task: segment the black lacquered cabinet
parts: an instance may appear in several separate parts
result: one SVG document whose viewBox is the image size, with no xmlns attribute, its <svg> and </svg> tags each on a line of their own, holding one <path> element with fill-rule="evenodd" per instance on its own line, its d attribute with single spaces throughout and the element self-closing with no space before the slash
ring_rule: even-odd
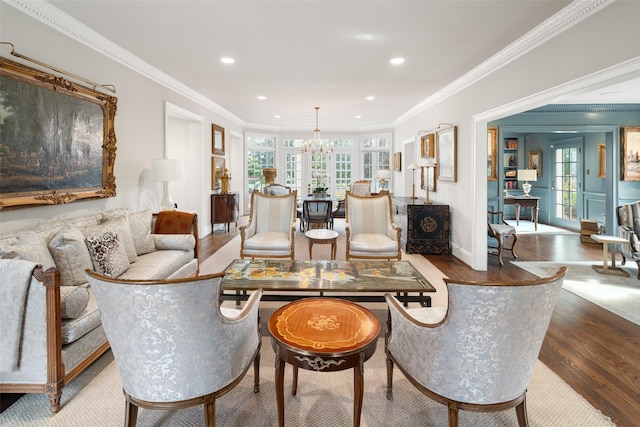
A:
<svg viewBox="0 0 640 427">
<path fill-rule="evenodd" d="M 435 202 L 425 205 L 423 199 L 412 199 L 408 197 L 398 197 L 392 199 L 393 206 L 394 222 L 402 228 L 401 242 L 406 253 L 411 254 L 451 254 L 449 241 L 450 231 L 449 206 Z"/>
<path fill-rule="evenodd" d="M 226 230 L 229 231 L 230 225 L 231 222 L 235 222 L 236 228 L 237 226 L 239 211 L 239 193 L 229 193 L 227 194 L 211 194 L 211 216 L 212 230 L 215 224 L 222 223 L 226 223 Z"/>
</svg>

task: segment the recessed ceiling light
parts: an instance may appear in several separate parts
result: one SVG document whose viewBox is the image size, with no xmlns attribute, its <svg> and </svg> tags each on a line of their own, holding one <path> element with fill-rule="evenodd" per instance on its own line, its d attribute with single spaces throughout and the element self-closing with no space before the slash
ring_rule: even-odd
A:
<svg viewBox="0 0 640 427">
<path fill-rule="evenodd" d="M 373 96 L 368 96 L 367 95 L 366 100 L 371 101 L 375 100 L 375 97 Z"/>
<path fill-rule="evenodd" d="M 279 119 L 277 118 L 281 118 L 281 116 L 279 115 L 274 115 L 274 118 Z"/>
<path fill-rule="evenodd" d="M 227 57 L 223 57 L 219 60 L 223 63 L 226 64 L 231 64 L 235 63 L 235 60 L 233 58 Z"/>
<path fill-rule="evenodd" d="M 360 115 L 356 115 L 355 117 L 356 119 L 360 119 L 363 117 Z"/>
<path fill-rule="evenodd" d="M 262 95 L 258 95 L 257 98 L 259 100 L 266 100 L 266 96 Z"/>
<path fill-rule="evenodd" d="M 390 63 L 394 65 L 399 65 L 404 63 L 405 61 L 405 59 L 403 58 L 397 57 L 399 58 L 394 58 L 390 60 Z"/>
</svg>

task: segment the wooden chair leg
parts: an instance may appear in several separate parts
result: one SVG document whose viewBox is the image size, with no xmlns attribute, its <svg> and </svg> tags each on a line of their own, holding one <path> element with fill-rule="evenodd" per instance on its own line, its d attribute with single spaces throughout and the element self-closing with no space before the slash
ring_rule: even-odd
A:
<svg viewBox="0 0 640 427">
<path fill-rule="evenodd" d="M 127 400 L 126 404 L 125 413 L 125 426 L 128 427 L 135 427 L 137 422 L 138 407 L 131 402 Z"/>
<path fill-rule="evenodd" d="M 458 427 L 459 419 L 459 413 L 458 402 L 449 402 L 448 407 L 449 423 L 449 427 Z"/>
<path fill-rule="evenodd" d="M 254 360 L 254 393 L 258 393 L 260 389 L 259 376 L 260 351 L 258 351 Z"/>
<path fill-rule="evenodd" d="M 512 244 L 511 249 L 512 256 L 516 259 L 518 258 L 518 257 L 515 252 L 514 249 L 518 239 L 517 234 L 513 234 L 512 237 L 513 235 L 514 240 Z"/>
<path fill-rule="evenodd" d="M 215 427 L 215 396 L 212 396 L 212 399 L 206 398 L 204 403 L 205 421 L 205 425 L 208 427 Z"/>
<path fill-rule="evenodd" d="M 393 371 L 394 365 L 393 360 L 389 357 L 387 356 L 386 360 L 387 374 L 387 383 L 386 394 L 387 400 L 393 400 Z"/>
<path fill-rule="evenodd" d="M 497 255 L 500 267 L 502 267 L 504 264 L 502 259 L 502 255 L 503 245 L 504 236 L 499 236 L 498 240 L 497 238 L 498 244 Z"/>
<path fill-rule="evenodd" d="M 526 407 L 526 395 L 525 397 L 521 403 L 517 406 L 515 407 L 516 411 L 518 422 L 519 427 L 528 427 L 528 419 Z"/>
</svg>

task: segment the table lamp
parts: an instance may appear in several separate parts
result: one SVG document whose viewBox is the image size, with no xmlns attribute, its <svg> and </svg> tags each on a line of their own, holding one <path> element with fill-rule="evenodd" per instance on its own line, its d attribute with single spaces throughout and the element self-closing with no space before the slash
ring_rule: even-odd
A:
<svg viewBox="0 0 640 427">
<path fill-rule="evenodd" d="M 518 181 L 526 181 L 522 186 L 523 191 L 525 197 L 531 197 L 529 193 L 531 189 L 531 185 L 528 181 L 537 181 L 537 170 L 533 169 L 523 169 L 517 171 L 517 177 Z"/>
<path fill-rule="evenodd" d="M 408 170 L 412 170 L 412 192 L 411 199 L 415 199 L 417 198 L 415 195 L 415 171 L 418 167 L 415 163 L 411 163 L 407 168 Z"/>
<path fill-rule="evenodd" d="M 162 181 L 164 185 L 164 194 L 160 206 L 161 210 L 175 210 L 176 206 L 170 194 L 168 184 L 172 181 L 183 181 L 185 178 L 182 160 L 178 159 L 151 159 L 151 181 Z"/>
<path fill-rule="evenodd" d="M 378 169 L 376 173 L 377 180 L 378 178 L 380 182 L 381 190 L 386 190 L 386 184 L 388 180 L 389 180 L 391 175 L 391 171 L 388 169 Z"/>
<path fill-rule="evenodd" d="M 430 204 L 429 193 L 430 192 L 429 187 L 429 168 L 435 168 L 437 164 L 436 165 L 435 159 L 431 158 L 424 158 L 420 160 L 419 165 L 420 167 L 427 168 L 426 175 L 426 183 L 425 185 L 426 189 L 426 193 L 425 204 Z M 434 175 L 434 180 L 435 178 L 435 173 Z"/>
</svg>

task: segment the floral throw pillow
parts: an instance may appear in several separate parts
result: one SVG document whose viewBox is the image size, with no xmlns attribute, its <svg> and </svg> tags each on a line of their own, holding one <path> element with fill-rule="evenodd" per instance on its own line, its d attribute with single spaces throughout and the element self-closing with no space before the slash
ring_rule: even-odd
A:
<svg viewBox="0 0 640 427">
<path fill-rule="evenodd" d="M 114 233 L 110 231 L 103 234 L 85 238 L 85 242 L 87 246 L 93 265 L 94 271 L 102 275 L 114 278 L 118 277 L 129 268 L 129 260 L 124 245 L 119 237 Z"/>
</svg>

